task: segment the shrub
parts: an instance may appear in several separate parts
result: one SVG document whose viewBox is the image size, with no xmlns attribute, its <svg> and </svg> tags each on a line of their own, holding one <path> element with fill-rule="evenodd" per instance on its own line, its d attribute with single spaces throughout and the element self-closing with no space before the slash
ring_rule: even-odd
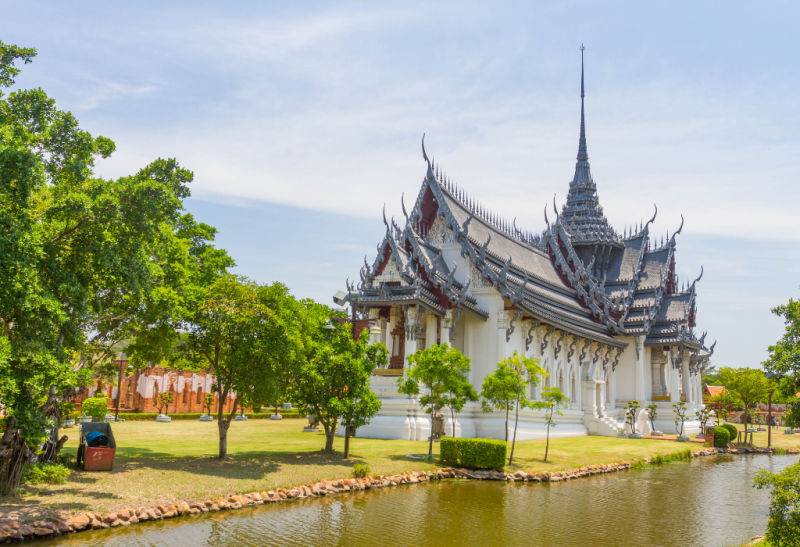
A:
<svg viewBox="0 0 800 547">
<path fill-rule="evenodd" d="M 66 478 L 69 474 L 70 470 L 59 463 L 47 462 L 42 462 L 29 465 L 25 470 L 22 477 L 21 482 L 34 485 L 44 483 L 54 485 L 65 484 Z"/>
<path fill-rule="evenodd" d="M 84 400 L 82 404 L 82 410 L 84 415 L 92 417 L 94 422 L 101 422 L 104 420 L 108 404 L 106 397 L 102 393 L 95 396 Z"/>
<path fill-rule="evenodd" d="M 723 425 L 719 427 L 722 427 L 729 431 L 729 441 L 731 442 L 735 442 L 738 437 L 738 429 L 732 424 L 723 424 Z"/>
<path fill-rule="evenodd" d="M 760 489 L 767 487 L 772 488 L 766 539 L 771 545 L 791 547 L 796 547 L 800 546 L 800 497 L 800 462 L 784 468 L 781 472 L 774 474 L 761 469 L 754 480 L 754 485 Z"/>
<path fill-rule="evenodd" d="M 730 433 L 728 429 L 722 426 L 715 426 L 714 429 L 714 446 L 720 448 L 725 448 L 730 440 Z"/>
<path fill-rule="evenodd" d="M 356 478 L 364 478 L 370 474 L 370 467 L 366 464 L 362 464 L 356 463 L 353 467 L 353 476 Z"/>
<path fill-rule="evenodd" d="M 502 470 L 506 462 L 506 453 L 507 445 L 506 441 L 481 439 L 442 438 L 440 444 L 441 459 L 448 465 L 456 467 L 461 467 L 477 469 L 487 469 Z"/>
</svg>

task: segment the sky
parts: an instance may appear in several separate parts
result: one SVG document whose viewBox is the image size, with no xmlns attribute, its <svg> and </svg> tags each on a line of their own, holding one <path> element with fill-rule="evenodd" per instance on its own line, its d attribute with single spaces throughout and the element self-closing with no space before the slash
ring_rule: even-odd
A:
<svg viewBox="0 0 800 547">
<path fill-rule="evenodd" d="M 357 276 L 365 254 L 371 263 L 384 233 L 381 210 L 402 219 L 400 198 L 413 203 L 426 171 L 419 144 L 425 132 L 427 152 L 457 184 L 488 207 L 534 233 L 544 229 L 544 203 L 563 204 L 574 169 L 580 117 L 580 44 L 585 44 L 587 141 L 592 171 L 606 216 L 619 231 L 659 211 L 650 233 L 674 233 L 684 216 L 685 226 L 678 238 L 677 273 L 688 282 L 705 272 L 698 286 L 698 330 L 718 342 L 713 362 L 716 366 L 758 366 L 783 331 L 783 323 L 769 309 L 800 295 L 799 137 L 800 115 L 796 28 L 800 7 L 797 2 L 663 2 L 382 2 L 49 2 L 0 0 L 0 42 L 38 48 L 38 56 L 16 81 L 19 88 L 40 87 L 79 119 L 83 129 L 115 140 L 117 152 L 97 165 L 96 173 L 109 179 L 133 173 L 158 157 L 173 157 L 196 174 L 187 210 L 219 229 L 218 241 L 237 261 L 235 272 L 262 282 L 283 281 L 296 296 L 331 303 L 331 295 Z"/>
</svg>

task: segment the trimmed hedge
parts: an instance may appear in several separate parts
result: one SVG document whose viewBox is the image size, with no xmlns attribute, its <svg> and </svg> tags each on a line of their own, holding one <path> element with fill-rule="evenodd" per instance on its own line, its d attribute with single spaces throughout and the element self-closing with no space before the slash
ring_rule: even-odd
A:
<svg viewBox="0 0 800 547">
<path fill-rule="evenodd" d="M 477 469 L 487 469 L 502 470 L 506 462 L 506 455 L 507 445 L 506 441 L 497 440 L 453 438 L 443 437 L 440 442 L 440 452 L 442 461 L 450 466 Z"/>
<path fill-rule="evenodd" d="M 739 430 L 732 424 L 723 424 L 723 425 L 719 427 L 722 427 L 729 431 L 729 436 L 730 442 L 734 442 L 737 440 L 738 436 L 738 432 Z"/>
<path fill-rule="evenodd" d="M 725 448 L 730 440 L 730 433 L 728 429 L 723 426 L 715 426 L 714 429 L 714 446 L 718 448 Z"/>
<path fill-rule="evenodd" d="M 120 413 L 119 418 L 128 421 L 153 421 L 159 415 L 156 413 Z M 199 420 L 201 413 L 170 413 L 169 416 L 174 420 Z M 292 418 L 305 418 L 305 415 L 300 415 L 296 409 L 287 409 L 279 412 L 283 418 L 291 419 Z M 248 419 L 269 419 L 275 412 L 268 413 L 244 413 Z M 212 417 L 216 420 L 217 414 L 213 412 Z"/>
</svg>

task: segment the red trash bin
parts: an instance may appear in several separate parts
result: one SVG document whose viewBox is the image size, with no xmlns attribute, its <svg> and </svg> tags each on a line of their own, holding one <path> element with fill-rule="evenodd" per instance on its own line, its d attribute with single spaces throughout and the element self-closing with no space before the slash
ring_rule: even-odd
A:
<svg viewBox="0 0 800 547">
<path fill-rule="evenodd" d="M 91 422 L 82 424 L 81 428 L 79 450 L 78 448 L 77 465 L 83 464 L 83 469 L 87 471 L 109 471 L 113 469 L 116 447 L 116 445 L 110 423 L 104 422 L 97 423 Z M 87 433 L 95 431 L 108 437 L 109 442 L 107 447 L 89 447 L 86 438 Z"/>
</svg>

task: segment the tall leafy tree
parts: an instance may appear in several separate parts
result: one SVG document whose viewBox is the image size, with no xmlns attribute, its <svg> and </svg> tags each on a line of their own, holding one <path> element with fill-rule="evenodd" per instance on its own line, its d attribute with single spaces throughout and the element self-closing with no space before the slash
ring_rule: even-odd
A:
<svg viewBox="0 0 800 547">
<path fill-rule="evenodd" d="M 544 387 L 541 400 L 532 402 L 531 407 L 545 411 L 545 421 L 547 428 L 546 439 L 546 449 L 543 461 L 547 461 L 549 449 L 549 434 L 550 428 L 556 426 L 554 418 L 554 414 L 563 415 L 559 408 L 567 403 L 568 399 L 558 387 Z"/>
<path fill-rule="evenodd" d="M 789 405 L 789 410 L 784 418 L 785 423 L 791 427 L 800 427 L 800 374 L 800 302 L 790 299 L 787 305 L 779 306 L 772 309 L 772 313 L 783 318 L 785 325 L 785 332 L 781 338 L 776 344 L 769 346 L 769 357 L 763 364 L 766 370 L 776 375 L 779 380 L 778 387 L 780 391 L 781 399 Z"/>
<path fill-rule="evenodd" d="M 762 370 L 747 368 L 741 368 L 735 369 L 723 366 L 720 370 L 727 392 L 732 396 L 735 402 L 740 404 L 744 407 L 745 423 L 745 430 L 748 427 L 751 407 L 766 400 L 770 391 L 774 388 L 774 383 L 767 378 Z"/>
<path fill-rule="evenodd" d="M 213 389 L 217 392 L 220 403 L 218 407 L 219 460 L 228 459 L 227 438 L 230 425 L 242 401 L 264 402 L 281 375 L 287 374 L 290 367 L 297 358 L 300 347 L 300 339 L 297 322 L 300 306 L 285 286 L 277 282 L 272 285 L 260 285 L 244 278 L 228 274 L 219 278 L 206 290 L 199 307 L 188 323 L 189 333 L 182 347 L 183 363 L 206 369 L 214 375 Z M 229 396 L 233 397 L 232 407 L 226 418 L 223 403 Z"/>
<path fill-rule="evenodd" d="M 345 457 L 349 457 L 349 436 L 354 429 L 368 423 L 380 410 L 380 401 L 368 386 L 374 368 L 386 365 L 388 352 L 383 344 L 369 345 L 368 337 L 362 331 L 354 340 L 351 324 L 341 320 L 345 316 L 326 306 L 306 299 L 303 303 L 302 319 L 303 351 L 297 362 L 289 389 L 292 400 L 315 415 L 325 432 L 325 454 L 332 454 L 337 425 L 340 419 L 345 426 Z"/>
<path fill-rule="evenodd" d="M 518 421 L 519 409 L 530 406 L 530 387 L 540 384 L 541 378 L 548 376 L 548 371 L 539 365 L 539 359 L 522 357 L 515 351 L 513 355 L 499 362 L 494 372 L 483 379 L 481 397 L 484 412 L 489 412 L 496 408 L 505 409 L 505 440 L 508 441 L 508 423 L 510 410 L 515 410 L 514 437 L 512 441 L 511 458 L 513 454 Z"/>
<path fill-rule="evenodd" d="M 11 86 L 20 69 L 14 63 L 30 63 L 36 51 L 0 43 L 0 258 L 0 332 L 8 356 L 0 362 L 0 401 L 8 418 L 0 443 L 0 492 L 12 491 L 17 487 L 22 469 L 32 458 L 32 449 L 47 440 L 45 454 L 54 455 L 66 439 L 48 425 L 51 419 L 58 425 L 60 403 L 85 382 L 97 359 L 89 358 L 130 334 L 149 334 L 153 340 L 174 335 L 176 292 L 186 278 L 183 274 L 193 241 L 181 234 L 183 199 L 189 195 L 188 185 L 193 175 L 174 160 L 158 159 L 134 175 L 111 181 L 93 176 L 95 160 L 109 157 L 116 147 L 110 139 L 89 135 L 69 112 L 60 111 L 42 89 L 20 90 L 4 96 L 2 88 Z M 194 236 L 204 238 L 195 224 Z"/>
<path fill-rule="evenodd" d="M 398 379 L 398 392 L 413 396 L 420 395 L 420 385 L 423 390 L 418 402 L 432 417 L 432 432 L 433 430 L 433 417 L 438 411 L 451 404 L 451 395 L 461 390 L 471 366 L 470 359 L 454 348 L 445 343 L 435 344 L 422 350 L 417 351 L 408 356 L 409 367 L 406 377 Z M 429 440 L 429 457 L 432 457 L 433 433 Z"/>
</svg>

